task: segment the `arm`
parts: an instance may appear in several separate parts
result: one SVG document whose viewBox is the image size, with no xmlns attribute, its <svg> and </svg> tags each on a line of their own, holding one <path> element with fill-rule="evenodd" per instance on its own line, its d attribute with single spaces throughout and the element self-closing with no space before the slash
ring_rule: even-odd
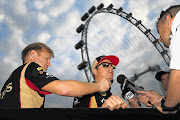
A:
<svg viewBox="0 0 180 120">
<path fill-rule="evenodd" d="M 106 100 L 105 101 L 102 105 L 101 108 L 109 108 L 112 112 L 112 110 L 121 108 L 122 107 L 124 109 L 128 107 L 128 106 L 119 96 L 115 95 L 112 95 Z"/>
<path fill-rule="evenodd" d="M 83 82 L 72 80 L 68 80 L 64 81 L 60 80 L 56 80 L 54 81 L 53 81 L 43 87 L 42 86 L 42 90 L 49 92 L 54 93 L 58 95 L 65 96 L 75 97 L 84 95 L 96 92 L 102 92 L 108 90 L 110 88 L 111 84 L 108 80 L 103 80 L 98 83 L 89 83 Z"/>
<path fill-rule="evenodd" d="M 180 70 L 171 70 L 170 74 L 170 78 L 169 80 L 167 94 L 166 98 L 165 103 L 164 105 L 168 107 L 173 107 L 177 105 L 180 100 L 180 93 L 179 95 L 180 87 Z"/>
<path fill-rule="evenodd" d="M 171 69 L 170 74 L 170 76 L 168 86 L 167 94 L 166 99 L 164 105 L 168 107 L 173 107 L 177 105 L 177 104 L 180 100 L 180 93 L 179 95 L 180 87 L 180 58 L 179 53 L 180 49 L 179 44 L 180 46 L 180 27 L 178 26 L 176 26 L 176 31 L 172 33 L 173 35 L 173 37 L 171 41 L 171 45 L 170 49 L 171 59 L 169 68 Z"/>
</svg>

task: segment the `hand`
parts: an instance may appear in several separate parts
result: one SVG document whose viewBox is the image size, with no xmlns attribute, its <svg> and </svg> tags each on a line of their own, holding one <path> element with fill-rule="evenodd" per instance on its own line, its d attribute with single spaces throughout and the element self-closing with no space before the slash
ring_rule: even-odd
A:
<svg viewBox="0 0 180 120">
<path fill-rule="evenodd" d="M 153 107 L 153 105 L 148 103 L 150 100 L 150 98 L 144 95 L 139 94 L 137 97 L 138 97 L 138 101 L 144 104 L 148 107 Z"/>
<path fill-rule="evenodd" d="M 155 91 L 138 91 L 136 92 L 144 95 L 138 95 L 138 100 L 143 103 L 147 106 L 149 106 L 147 107 L 153 106 L 147 102 L 150 101 L 154 106 L 159 105 L 159 104 L 161 101 L 163 97 L 157 92 Z"/>
<path fill-rule="evenodd" d="M 138 101 L 134 96 L 132 99 L 128 100 L 130 108 L 141 108 L 141 107 L 138 102 Z"/>
<path fill-rule="evenodd" d="M 167 114 L 172 113 L 170 114 L 174 114 L 178 111 L 167 112 L 169 111 L 163 111 L 161 107 L 161 101 L 163 97 L 163 96 L 158 93 L 159 92 L 153 91 L 137 91 L 138 93 L 143 94 L 145 94 L 143 96 L 149 97 L 150 102 L 157 108 L 155 109 L 157 109 L 162 113 Z"/>
<path fill-rule="evenodd" d="M 108 80 L 106 80 L 105 78 L 103 79 L 97 83 L 95 83 L 99 85 L 99 92 L 104 92 L 108 90 L 111 86 L 111 82 Z"/>
<path fill-rule="evenodd" d="M 112 95 L 106 100 L 105 101 L 101 107 L 102 108 L 108 108 L 112 111 L 115 109 L 123 108 L 124 109 L 128 107 L 128 106 L 119 96 L 115 95 Z"/>
</svg>

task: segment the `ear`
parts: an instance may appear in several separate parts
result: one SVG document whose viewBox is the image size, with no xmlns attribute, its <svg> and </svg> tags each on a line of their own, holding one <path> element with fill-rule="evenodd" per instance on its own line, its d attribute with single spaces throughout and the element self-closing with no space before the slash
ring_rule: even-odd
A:
<svg viewBox="0 0 180 120">
<path fill-rule="evenodd" d="M 92 71 L 95 77 L 97 74 L 97 69 L 93 69 Z"/>
<path fill-rule="evenodd" d="M 34 61 L 37 55 L 37 52 L 35 50 L 31 50 L 30 55 L 31 61 Z"/>
<path fill-rule="evenodd" d="M 171 15 L 169 14 L 168 13 L 167 18 L 168 27 L 171 27 L 173 21 Z"/>
<path fill-rule="evenodd" d="M 159 43 L 162 42 L 161 36 L 158 40 Z"/>
</svg>

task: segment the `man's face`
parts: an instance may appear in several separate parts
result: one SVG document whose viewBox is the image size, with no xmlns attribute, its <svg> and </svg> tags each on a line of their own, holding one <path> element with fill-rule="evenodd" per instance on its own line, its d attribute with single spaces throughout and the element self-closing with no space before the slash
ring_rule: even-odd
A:
<svg viewBox="0 0 180 120">
<path fill-rule="evenodd" d="M 38 64 L 45 70 L 47 70 L 49 66 L 51 66 L 50 60 L 51 58 L 51 54 L 45 49 L 43 49 L 40 53 L 39 55 L 38 53 L 34 62 Z"/>
<path fill-rule="evenodd" d="M 97 72 L 93 75 L 95 75 L 96 81 L 98 81 L 104 78 L 110 81 L 111 80 L 113 79 L 114 71 L 113 73 L 113 68 L 110 64 L 109 67 L 103 67 L 103 65 L 100 63 L 108 62 L 106 63 L 111 63 L 111 64 L 113 63 L 109 60 L 108 59 L 104 60 L 98 64 L 101 64 L 101 65 L 98 66 L 96 70 L 95 68 L 94 71 Z"/>
<path fill-rule="evenodd" d="M 168 48 L 169 48 L 170 42 L 171 28 L 169 27 L 168 26 L 166 21 L 165 23 L 159 22 L 158 27 L 158 29 L 160 37 L 159 41 L 162 42 L 163 42 L 164 46 Z"/>
<path fill-rule="evenodd" d="M 167 73 L 161 76 L 161 83 L 163 87 L 164 90 L 167 91 L 169 79 L 169 73 Z"/>
</svg>

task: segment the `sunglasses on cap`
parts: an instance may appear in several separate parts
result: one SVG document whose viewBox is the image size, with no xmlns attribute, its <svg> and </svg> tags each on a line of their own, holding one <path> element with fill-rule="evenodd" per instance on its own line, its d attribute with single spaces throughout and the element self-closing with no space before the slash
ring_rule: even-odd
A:
<svg viewBox="0 0 180 120">
<path fill-rule="evenodd" d="M 101 63 L 95 67 L 95 70 L 98 66 L 102 65 L 104 68 L 108 68 L 110 64 L 113 68 L 114 69 L 116 69 L 116 66 L 111 63 L 105 62 L 103 62 Z"/>
</svg>

